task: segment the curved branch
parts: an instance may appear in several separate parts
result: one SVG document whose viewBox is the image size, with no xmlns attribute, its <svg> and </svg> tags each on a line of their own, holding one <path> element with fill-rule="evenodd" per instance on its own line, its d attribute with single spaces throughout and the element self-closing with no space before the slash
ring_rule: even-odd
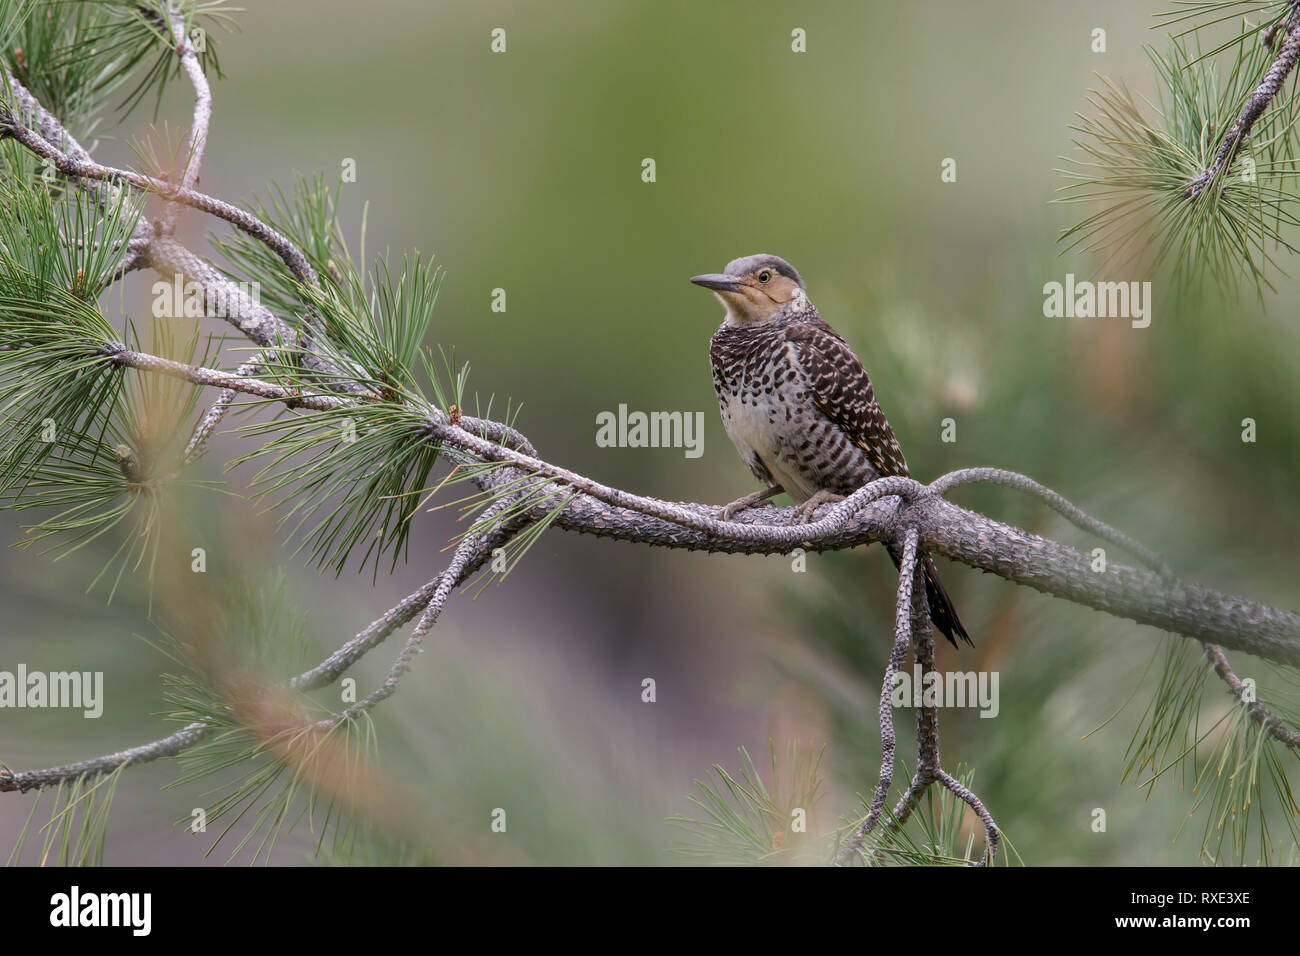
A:
<svg viewBox="0 0 1300 956">
<path fill-rule="evenodd" d="M 226 221 L 262 242 L 275 251 L 299 280 L 313 286 L 319 284 L 314 270 L 300 249 L 289 239 L 248 211 L 185 186 L 170 183 L 132 171 L 104 166 L 88 158 L 78 158 L 65 153 L 10 115 L 0 118 L 0 129 L 37 155 L 47 160 L 60 172 L 69 177 L 124 184 L 201 211 Z"/>
<path fill-rule="evenodd" d="M 185 23 L 183 14 L 176 6 L 169 5 L 167 9 L 171 32 L 175 41 L 182 68 L 188 77 L 195 94 L 195 108 L 190 133 L 187 163 L 181 178 L 181 187 L 192 188 L 197 184 L 212 114 L 212 100 L 211 89 L 193 44 L 185 32 Z M 171 206 L 164 215 L 160 224 L 160 233 L 169 234 L 174 228 L 178 206 Z"/>
<path fill-rule="evenodd" d="M 896 741 L 894 728 L 892 695 L 896 676 L 902 667 L 911 641 L 912 595 L 917 563 L 918 537 L 914 529 L 908 530 L 899 567 L 895 625 L 895 637 L 882 684 L 879 706 L 882 746 L 881 767 L 877 785 L 867 816 L 851 838 L 844 844 L 836 855 L 836 863 L 846 863 L 857 854 L 878 822 L 893 782 Z"/>
<path fill-rule="evenodd" d="M 893 777 L 895 745 L 891 695 L 894 679 L 910 642 L 916 663 L 923 675 L 936 672 L 933 630 L 925 588 L 917 586 L 917 552 L 918 538 L 915 527 L 908 527 L 899 568 L 899 583 L 895 625 L 895 640 L 882 687 L 880 714 L 882 742 L 882 764 L 877 788 L 867 817 L 851 838 L 836 853 L 834 863 L 841 865 L 857 859 L 867 837 L 879 821 Z M 989 865 L 995 859 L 1001 836 L 997 825 L 979 797 L 943 769 L 939 751 L 937 702 L 926 703 L 923 698 L 916 711 L 917 768 L 907 790 L 896 806 L 886 826 L 894 831 L 905 824 L 922 796 L 932 785 L 937 784 L 951 791 L 974 811 L 985 827 L 986 847 L 979 860 L 970 862 L 974 866 Z M 878 844 L 873 855 L 880 856 L 883 847 Z"/>
<path fill-rule="evenodd" d="M 513 519 L 458 549 L 456 560 L 432 581 L 405 598 L 319 664 L 288 681 L 287 685 L 294 690 L 307 691 L 330 684 L 355 662 L 422 611 L 430 608 L 441 591 L 443 602 L 451 588 L 463 582 L 489 559 L 494 548 L 516 532 L 522 523 Z M 122 751 L 63 766 L 17 773 L 0 768 L 0 792 L 23 792 L 77 779 L 110 773 L 122 766 L 144 763 L 175 756 L 206 740 L 212 729 L 202 722 L 196 722 L 162 739 Z"/>
<path fill-rule="evenodd" d="M 1238 118 L 1225 136 L 1211 166 L 1185 187 L 1186 196 L 1195 198 L 1202 194 L 1221 172 L 1229 166 L 1250 134 L 1255 124 L 1281 89 L 1300 57 L 1300 18 L 1293 9 L 1285 22 L 1285 38 L 1279 51 L 1260 84 L 1252 93 Z M 1266 37 L 1266 42 L 1271 42 L 1276 33 L 1270 28 L 1271 35 Z"/>
<path fill-rule="evenodd" d="M 512 503 L 517 494 L 503 497 L 487 508 L 478 520 L 485 525 L 481 531 L 468 534 L 458 546 L 448 567 L 438 578 L 434 589 L 409 637 L 380 687 L 342 712 L 319 722 L 319 726 L 325 727 L 354 718 L 368 712 L 395 692 L 398 684 L 420 650 L 424 637 L 437 621 L 454 586 L 471 572 L 465 570 L 472 564 L 482 564 L 497 539 L 497 530 L 490 527 L 493 520 Z"/>
<path fill-rule="evenodd" d="M 232 324 L 251 341 L 263 346 L 293 346 L 297 341 L 296 331 L 205 260 L 171 237 L 157 236 L 140 250 L 134 266 L 147 265 L 164 277 L 180 275 L 188 282 L 195 282 L 203 288 L 205 305 L 210 301 L 217 303 L 216 316 Z"/>
<path fill-rule="evenodd" d="M 47 110 L 32 93 L 5 67 L 4 76 L 11 94 L 23 115 L 31 117 L 36 124 L 36 133 L 50 149 L 64 149 L 73 160 L 91 162 L 91 156 L 54 115 Z M 113 277 L 114 281 L 136 267 L 142 248 L 151 241 L 154 235 L 153 227 L 145 215 L 140 215 L 121 262 Z M 73 177 L 70 182 L 94 197 L 101 207 L 117 203 L 119 187 L 92 180 L 84 180 Z M 0 139 L 5 136 L 14 119 L 0 102 Z"/>
<path fill-rule="evenodd" d="M 1208 643 L 1204 645 L 1204 652 L 1211 662 L 1215 671 L 1226 684 L 1239 703 L 1246 707 L 1252 719 L 1259 724 L 1265 733 L 1287 746 L 1293 748 L 1300 747 L 1300 731 L 1287 726 L 1283 719 L 1274 714 L 1262 703 L 1257 700 L 1247 700 L 1246 687 L 1232 669 L 1221 647 Z"/>
<path fill-rule="evenodd" d="M 930 489 L 937 494 L 943 495 L 956 486 L 978 483 L 989 483 L 1017 489 L 1036 496 L 1080 529 L 1119 546 L 1140 559 L 1143 564 L 1166 579 L 1172 578 L 1172 572 L 1163 558 L 1124 533 L 1094 518 L 1056 492 L 1021 474 L 996 468 L 979 467 L 958 470 L 943 476 L 931 484 Z"/>
<path fill-rule="evenodd" d="M 769 505 L 748 509 L 731 522 L 718 519 L 716 507 L 697 503 L 669 502 L 625 492 L 489 440 L 435 410 L 426 430 L 429 438 L 485 461 L 507 462 L 516 470 L 553 479 L 580 492 L 553 521 L 556 528 L 664 547 L 730 553 L 786 553 L 798 547 L 816 550 L 837 550 L 894 539 L 902 528 L 915 526 L 922 549 L 1094 609 L 1289 665 L 1300 666 L 1300 615 L 1146 570 L 1107 561 L 1104 571 L 1093 570 L 1091 559 L 1075 549 L 956 506 L 919 481 L 895 476 L 876 480 L 840 502 L 818 509 L 819 518 L 805 525 L 788 525 L 789 510 Z M 233 389 L 307 408 L 331 409 L 352 399 L 286 390 L 257 379 L 246 379 L 122 350 L 114 360 L 202 384 Z M 1042 487 L 1022 475 L 1016 487 Z M 1096 527 L 1108 528 L 1078 512 Z"/>
<path fill-rule="evenodd" d="M 194 746 L 206 738 L 211 731 L 204 723 L 194 723 L 173 734 L 153 742 L 115 753 L 72 764 L 47 769 L 15 773 L 0 769 L 0 792 L 22 792 L 77 779 L 91 777 L 111 772 L 123 766 L 149 762 L 166 757 L 174 756 Z"/>
<path fill-rule="evenodd" d="M 973 865 L 980 866 L 992 863 L 1000 843 L 1001 833 L 993 818 L 979 797 L 944 770 L 940 769 L 936 772 L 936 782 L 952 792 L 972 809 L 985 827 L 987 843 L 986 849 L 980 861 Z"/>
</svg>

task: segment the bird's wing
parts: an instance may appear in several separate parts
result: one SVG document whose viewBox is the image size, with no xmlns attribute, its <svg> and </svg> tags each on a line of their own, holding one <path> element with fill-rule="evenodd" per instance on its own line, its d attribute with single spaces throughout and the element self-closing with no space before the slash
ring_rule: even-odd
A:
<svg viewBox="0 0 1300 956">
<path fill-rule="evenodd" d="M 860 361 L 842 338 L 824 323 L 790 326 L 785 334 L 806 373 L 814 404 L 829 418 L 867 455 L 870 463 L 881 476 L 908 476 L 908 466 L 893 431 L 876 401 L 869 377 Z"/>
</svg>

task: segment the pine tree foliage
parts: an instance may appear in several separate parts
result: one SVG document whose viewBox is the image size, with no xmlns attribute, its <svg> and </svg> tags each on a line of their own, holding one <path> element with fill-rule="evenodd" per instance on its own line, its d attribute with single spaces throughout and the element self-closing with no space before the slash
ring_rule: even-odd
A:
<svg viewBox="0 0 1300 956">
<path fill-rule="evenodd" d="M 1178 833 L 1198 814 L 1203 817 L 1203 831 L 1198 854 L 1210 861 L 1268 864 L 1286 860 L 1300 842 L 1300 809 L 1290 780 L 1292 756 L 1253 719 L 1245 702 L 1224 697 L 1203 657 L 1177 638 L 1167 638 L 1147 671 L 1155 674 L 1156 690 L 1128 747 L 1125 775 L 1149 793 L 1168 775 L 1192 798 L 1189 813 Z M 1270 701 L 1292 699 L 1274 684 L 1258 691 Z M 1276 670 L 1275 675 L 1280 681 L 1294 680 L 1296 675 Z"/>
<path fill-rule="evenodd" d="M 1232 294 L 1243 282 L 1262 296 L 1286 272 L 1296 248 L 1300 187 L 1300 100 L 1294 63 L 1286 52 L 1300 34 L 1300 7 L 1290 0 L 1189 0 L 1157 18 L 1157 28 L 1169 33 L 1166 49 L 1148 46 L 1157 91 L 1155 101 L 1145 101 L 1122 84 L 1105 78 L 1090 96 L 1091 111 L 1073 126 L 1078 153 L 1069 159 L 1060 201 L 1086 210 L 1061 236 L 1066 249 L 1090 253 L 1102 269 L 1133 259 L 1167 270 L 1173 289 L 1214 288 Z M 1129 747 L 1124 776 L 1150 792 L 1159 781 L 1174 776 L 1191 798 L 1190 816 L 1204 817 L 1200 856 L 1213 862 L 1276 862 L 1300 842 L 1300 816 L 1292 786 L 1293 756 L 1252 717 L 1247 702 L 1222 696 L 1222 688 L 1204 657 L 1172 637 L 1151 666 L 1156 688 Z M 1260 692 L 1275 711 L 1288 694 Z"/>
<path fill-rule="evenodd" d="M 930 788 L 918 803 L 912 815 L 916 820 L 915 833 L 889 809 L 884 818 L 885 825 L 875 831 L 859 855 L 864 864 L 879 866 L 968 866 L 980 860 L 978 845 L 979 825 L 965 804 L 949 790 Z M 994 858 L 994 863 L 1023 865 L 1023 861 L 1003 832 L 1006 853 Z M 963 786 L 972 788 L 976 772 L 959 765 L 956 777 Z M 850 832 L 861 823 L 862 817 L 850 822 L 845 831 Z M 905 780 L 907 769 L 904 765 L 903 774 Z"/>
<path fill-rule="evenodd" d="M 205 794 L 205 833 L 212 833 L 208 855 L 228 843 L 228 862 L 247 854 L 250 865 L 268 861 L 278 841 L 304 824 L 315 837 L 316 851 L 327 846 L 335 857 L 345 857 L 356 831 L 352 808 L 366 784 L 367 763 L 377 750 L 376 732 L 368 716 L 335 721 L 325 709 L 277 689 L 308 664 L 310 648 L 307 616 L 291 605 L 283 576 L 267 588 L 246 585 L 222 604 L 223 618 L 213 633 L 221 635 L 220 653 L 189 636 L 163 633 L 155 644 L 178 668 L 163 675 L 167 719 L 182 727 L 200 723 L 212 729 L 206 740 L 180 757 L 182 772 L 170 786 L 178 788 L 202 781 L 214 784 Z M 176 823 L 193 828 L 193 816 Z"/>
<path fill-rule="evenodd" d="M 144 100 L 152 98 L 156 110 L 166 88 L 180 73 L 166 0 L 74 0 L 70 2 L 39 2 L 35 0 L 6 0 L 7 11 L 0 11 L 0 26 L 6 26 L 0 60 L 45 107 L 59 117 L 75 135 L 81 136 L 93 130 L 93 120 L 112 100 L 123 114 L 131 111 Z M 202 49 L 198 54 L 205 71 L 220 76 L 217 36 L 234 28 L 233 14 L 239 8 L 220 0 L 203 0 L 179 5 L 187 35 L 202 30 Z"/>
<path fill-rule="evenodd" d="M 1203 282 L 1232 291 L 1243 281 L 1259 291 L 1274 289 L 1273 277 L 1283 274 L 1295 249 L 1298 201 L 1296 120 L 1300 110 L 1294 70 L 1236 147 L 1235 124 L 1277 59 L 1280 36 L 1294 25 L 1295 5 L 1286 0 L 1241 3 L 1210 0 L 1180 4 L 1177 10 L 1158 19 L 1160 27 L 1172 31 L 1165 48 L 1148 46 L 1157 92 L 1155 101 L 1145 101 L 1123 84 L 1104 77 L 1089 97 L 1090 110 L 1072 127 L 1077 154 L 1067 158 L 1060 201 L 1082 209 L 1061 237 L 1065 249 L 1093 253 L 1101 268 L 1135 258 L 1168 269 L 1175 287 L 1194 287 Z"/>
<path fill-rule="evenodd" d="M 168 316 L 115 328 L 100 308 L 116 283 L 143 207 L 143 196 L 111 182 L 82 188 L 16 142 L 0 139 L 0 503 L 34 516 L 20 545 L 53 549 L 55 558 L 93 545 L 110 556 L 93 584 L 107 581 L 110 600 L 127 574 L 153 581 L 158 551 L 177 491 L 215 483 L 196 479 L 184 452 L 201 389 L 190 383 L 124 366 L 116 356 L 134 350 L 191 368 L 210 365 L 220 344 Z M 441 276 L 431 260 L 415 252 L 394 269 L 380 256 L 366 273 L 355 264 L 338 223 L 337 193 L 316 177 L 249 208 L 303 248 L 322 285 L 304 284 L 268 246 L 240 231 L 216 239 L 234 282 L 256 278 L 265 304 L 303 333 L 297 348 L 267 349 L 251 374 L 273 387 L 349 397 L 336 409 L 298 414 L 276 402 L 276 414 L 238 429 L 255 449 L 230 464 L 256 463 L 251 490 L 273 502 L 320 566 L 341 572 L 356 549 L 363 565 L 403 556 L 411 521 L 443 450 L 426 436 L 430 415 L 464 405 L 467 370 L 425 348 Z M 301 622 L 290 628 L 278 611 L 266 621 L 227 621 L 225 634 L 256 636 L 257 646 L 240 674 L 264 675 L 244 684 L 183 642 L 168 647 L 181 672 L 166 677 L 168 716 L 184 726 L 202 724 L 212 732 L 185 756 L 181 785 L 240 768 L 236 782 L 223 784 L 207 809 L 236 855 L 265 862 L 280 836 L 305 821 L 336 860 L 347 856 L 352 814 L 375 735 L 366 712 L 342 719 L 276 688 L 296 672 L 266 668 L 265 653 L 301 639 Z M 170 6 L 161 1 L 0 2 L 0 58 L 17 81 L 79 138 L 93 132 L 106 112 L 157 99 L 179 72 Z M 43 858 L 74 864 L 99 861 L 116 774 L 70 783 L 58 791 L 44 834 Z M 206 71 L 218 71 L 212 28 L 231 26 L 224 3 L 188 2 L 175 7 Z M 135 148 L 146 175 L 172 171 L 189 157 L 163 157 L 175 148 L 145 140 Z M 38 128 L 41 117 L 18 102 L 6 82 L 0 90 L 0 113 Z M 437 479 L 440 487 L 482 472 L 466 469 Z M 235 598 L 229 606 L 268 609 L 264 603 Z M 256 399 L 240 406 L 245 411 L 267 407 Z"/>
<path fill-rule="evenodd" d="M 117 785 L 127 765 L 122 765 L 111 773 L 96 777 L 84 777 L 58 784 L 47 802 L 44 791 L 35 799 L 8 859 L 9 865 L 13 865 L 22 859 L 43 802 L 51 803 L 48 819 L 34 830 L 40 841 L 40 865 L 75 866 L 103 866 L 109 826 L 109 817 Z"/>
<path fill-rule="evenodd" d="M 396 278 L 381 259 L 373 274 L 370 291 L 347 260 L 344 287 L 302 290 L 323 322 L 323 335 L 313 343 L 313 353 L 338 372 L 323 383 L 363 392 L 372 399 L 326 411 L 287 415 L 244 427 L 242 435 L 263 440 L 263 445 L 234 463 L 265 461 L 250 482 L 261 495 L 274 497 L 286 520 L 311 548 L 314 562 L 341 573 L 356 546 L 366 544 L 360 563 L 372 562 L 377 574 L 379 558 L 390 550 L 395 564 L 409 539 L 410 519 L 442 449 L 427 437 L 427 425 L 433 406 L 418 381 L 423 374 L 440 408 L 462 402 L 463 376 L 454 377 L 445 391 L 441 374 L 424 346 L 437 296 L 438 272 L 417 256 L 403 263 L 403 272 Z M 299 364 L 267 362 L 266 378 L 288 388 L 309 387 L 317 373 L 304 374 Z"/>
<path fill-rule="evenodd" d="M 769 741 L 770 785 L 765 783 L 746 748 L 739 748 L 741 767 L 738 777 L 718 764 L 711 769 L 718 781 L 696 780 L 697 793 L 688 798 L 705 816 L 701 818 L 678 815 L 668 820 L 688 836 L 673 848 L 679 855 L 696 863 L 719 865 L 823 863 L 830 855 L 831 846 L 826 834 L 817 832 L 817 806 L 823 797 L 820 767 L 823 751 L 801 750 L 797 742 L 789 743 L 783 760 L 779 760 L 775 741 Z"/>
</svg>

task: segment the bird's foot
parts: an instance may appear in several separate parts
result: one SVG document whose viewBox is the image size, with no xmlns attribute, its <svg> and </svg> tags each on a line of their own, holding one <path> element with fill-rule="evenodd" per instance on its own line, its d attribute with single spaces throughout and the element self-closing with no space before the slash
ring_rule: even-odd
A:
<svg viewBox="0 0 1300 956">
<path fill-rule="evenodd" d="M 843 500 L 846 496 L 825 490 L 820 490 L 805 502 L 796 508 L 788 523 L 792 525 L 804 524 L 812 521 L 815 511 L 822 505 Z"/>
<path fill-rule="evenodd" d="M 736 514 L 755 506 L 784 491 L 780 486 L 773 486 L 761 491 L 752 493 L 734 501 L 717 511 L 717 516 L 724 521 L 731 521 Z"/>
</svg>

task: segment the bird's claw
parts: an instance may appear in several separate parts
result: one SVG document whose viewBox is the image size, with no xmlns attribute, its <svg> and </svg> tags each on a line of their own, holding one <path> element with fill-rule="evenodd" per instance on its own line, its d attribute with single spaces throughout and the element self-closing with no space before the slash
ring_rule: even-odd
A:
<svg viewBox="0 0 1300 956">
<path fill-rule="evenodd" d="M 733 521 L 736 515 L 755 506 L 759 502 L 751 501 L 747 497 L 732 502 L 716 511 L 716 516 L 721 520 L 727 522 Z"/>
<path fill-rule="evenodd" d="M 809 523 L 811 519 L 811 514 L 807 507 L 807 503 L 794 507 L 791 515 L 787 520 L 786 524 L 790 526 L 800 525 Z"/>
<path fill-rule="evenodd" d="M 796 507 L 787 523 L 791 525 L 800 525 L 812 522 L 815 512 L 822 505 L 843 500 L 845 496 L 827 491 L 819 491 L 806 501 Z"/>
<path fill-rule="evenodd" d="M 749 509 L 781 493 L 781 488 L 773 486 L 762 491 L 753 493 L 736 500 L 718 510 L 714 513 L 720 520 L 730 522 L 736 514 Z"/>
</svg>

